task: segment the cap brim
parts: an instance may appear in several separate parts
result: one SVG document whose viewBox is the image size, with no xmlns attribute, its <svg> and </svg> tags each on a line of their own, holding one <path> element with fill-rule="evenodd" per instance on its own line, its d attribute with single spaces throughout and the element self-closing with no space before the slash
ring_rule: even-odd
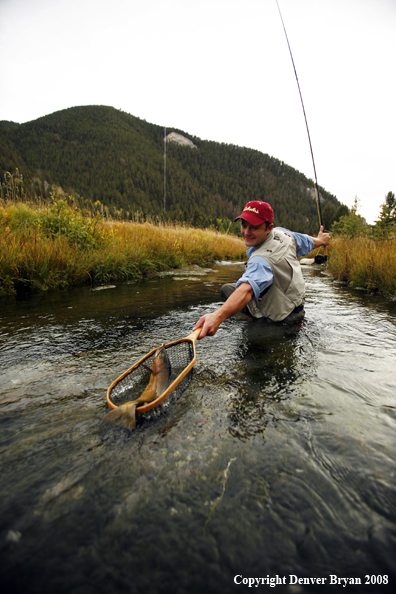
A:
<svg viewBox="0 0 396 594">
<path fill-rule="evenodd" d="M 262 225 L 260 224 L 266 222 L 252 212 L 245 212 L 247 213 L 243 213 L 234 219 L 234 223 L 235 222 L 240 219 L 246 220 L 249 223 L 255 226 Z"/>
</svg>

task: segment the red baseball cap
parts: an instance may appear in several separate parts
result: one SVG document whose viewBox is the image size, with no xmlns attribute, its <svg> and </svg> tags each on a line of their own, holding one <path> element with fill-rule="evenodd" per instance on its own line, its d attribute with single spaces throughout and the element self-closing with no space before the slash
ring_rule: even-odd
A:
<svg viewBox="0 0 396 594">
<path fill-rule="evenodd" d="M 246 204 L 242 212 L 239 216 L 234 219 L 234 222 L 241 218 L 245 220 L 252 225 L 257 226 L 267 221 L 273 223 L 274 214 L 272 207 L 268 203 L 260 201 L 251 201 Z"/>
</svg>

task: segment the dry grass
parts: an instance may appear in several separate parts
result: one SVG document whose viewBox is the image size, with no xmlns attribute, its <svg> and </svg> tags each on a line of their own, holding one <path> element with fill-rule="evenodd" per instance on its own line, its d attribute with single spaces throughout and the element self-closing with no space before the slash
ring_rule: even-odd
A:
<svg viewBox="0 0 396 594">
<path fill-rule="evenodd" d="M 12 293 L 20 287 L 36 290 L 44 290 L 88 283 L 93 284 L 142 278 L 159 271 L 194 264 L 200 265 L 216 260 L 243 259 L 245 250 L 244 243 L 238 238 L 213 231 L 173 225 L 157 226 L 149 223 L 107 222 L 95 223 L 94 234 L 88 235 L 93 228 L 92 221 L 77 215 L 72 209 L 66 210 L 64 204 L 58 205 L 58 210 L 61 214 L 63 227 L 55 232 L 49 232 L 48 220 L 53 225 L 55 212 L 20 203 L 0 206 L 0 294 Z"/>
<path fill-rule="evenodd" d="M 392 296 L 396 295 L 396 239 L 373 239 L 358 237 L 349 239 L 338 237 L 333 239 L 329 251 L 329 271 L 337 278 L 348 282 L 352 285 L 362 287 L 372 291 L 378 291 Z"/>
</svg>

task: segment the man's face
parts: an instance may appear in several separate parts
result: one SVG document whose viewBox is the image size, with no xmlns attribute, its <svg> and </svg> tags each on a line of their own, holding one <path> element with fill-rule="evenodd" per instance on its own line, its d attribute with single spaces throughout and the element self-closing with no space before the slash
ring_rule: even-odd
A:
<svg viewBox="0 0 396 594">
<path fill-rule="evenodd" d="M 241 218 L 241 233 L 247 247 L 258 246 L 264 242 L 267 238 L 271 231 L 273 227 L 272 223 L 268 225 L 268 228 L 266 228 L 267 223 L 262 223 L 261 225 L 257 226 L 252 225 L 245 220 Z"/>
</svg>

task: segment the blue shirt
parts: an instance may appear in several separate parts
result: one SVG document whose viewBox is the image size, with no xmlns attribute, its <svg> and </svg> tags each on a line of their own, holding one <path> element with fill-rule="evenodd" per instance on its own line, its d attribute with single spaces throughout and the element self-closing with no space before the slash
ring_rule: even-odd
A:
<svg viewBox="0 0 396 594">
<path fill-rule="evenodd" d="M 254 298 L 258 298 L 263 291 L 272 285 L 273 281 L 273 272 L 271 267 L 267 260 L 260 256 L 255 257 L 251 257 L 254 252 L 259 246 L 252 246 L 247 249 L 246 253 L 249 259 L 247 266 L 241 278 L 236 282 L 236 288 L 242 283 L 249 283 L 254 293 Z M 295 240 L 297 258 L 306 255 L 314 248 L 314 243 L 311 237 L 305 234 L 291 232 Z M 286 229 L 279 227 L 278 228 L 287 231 Z"/>
</svg>

